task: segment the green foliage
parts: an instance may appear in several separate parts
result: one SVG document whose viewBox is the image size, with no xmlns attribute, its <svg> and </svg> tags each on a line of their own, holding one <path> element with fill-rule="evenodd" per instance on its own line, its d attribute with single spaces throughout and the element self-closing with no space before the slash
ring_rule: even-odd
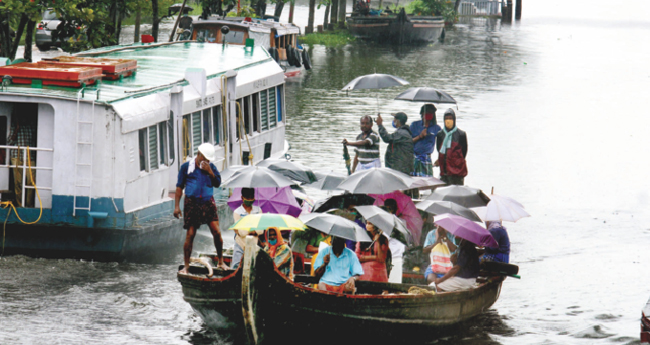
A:
<svg viewBox="0 0 650 345">
<path fill-rule="evenodd" d="M 428 15 L 443 16 L 446 22 L 454 22 L 456 19 L 456 14 L 454 11 L 454 4 L 452 1 L 440 0 L 415 0 L 407 5 L 405 9 L 407 13 L 411 13 L 415 15 Z"/>
<path fill-rule="evenodd" d="M 302 44 L 312 45 L 316 44 L 323 45 L 330 47 L 341 46 L 349 43 L 355 40 L 355 37 L 349 34 L 348 30 L 337 30 L 335 31 L 327 31 L 323 33 L 313 33 L 300 37 L 299 42 Z"/>
<path fill-rule="evenodd" d="M 231 11 L 227 13 L 227 17 L 247 17 L 256 18 L 258 17 L 253 8 L 249 6 L 243 6 L 242 8 L 241 6 L 241 10 L 238 14 L 236 11 Z"/>
</svg>

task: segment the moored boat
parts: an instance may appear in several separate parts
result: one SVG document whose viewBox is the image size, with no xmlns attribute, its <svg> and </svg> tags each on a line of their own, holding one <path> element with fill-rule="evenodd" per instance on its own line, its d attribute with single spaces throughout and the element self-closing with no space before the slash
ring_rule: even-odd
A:
<svg viewBox="0 0 650 345">
<path fill-rule="evenodd" d="M 0 95 L 0 147 L 4 157 L 0 156 L 0 189 L 3 201 L 12 202 L 17 212 L 5 213 L 4 254 L 23 254 L 42 257 L 60 257 L 107 261 L 148 261 L 174 257 L 181 250 L 185 232 L 182 228 L 182 221 L 173 217 L 175 183 L 180 165 L 195 154 L 202 143 L 213 143 L 218 158 L 213 162 L 220 171 L 230 165 L 255 163 L 267 157 L 281 158 L 289 148 L 285 136 L 284 72 L 264 49 L 245 51 L 239 47 L 182 42 L 158 44 L 140 44 L 103 48 L 78 54 L 84 61 L 77 61 L 87 66 L 93 58 L 137 61 L 137 70 L 114 71 L 113 76 L 90 87 L 83 75 L 77 73 L 74 88 L 65 80 L 49 85 L 43 81 L 44 73 L 38 73 L 39 64 L 31 64 L 31 81 L 26 84 L 9 83 L 6 77 Z M 28 122 L 34 139 L 31 144 L 9 145 L 4 140 L 20 118 Z M 31 187 L 26 177 L 14 194 L 12 173 L 33 171 L 36 188 Z M 24 164 L 14 164 L 9 159 L 20 145 Z M 92 76 L 102 75 L 102 68 L 82 66 L 75 69 L 94 69 Z M 34 188 L 38 198 L 29 197 Z M 32 160 L 26 159 L 28 150 Z M 68 69 L 57 64 L 58 69 Z"/>
<path fill-rule="evenodd" d="M 390 15 L 386 16 L 354 14 L 346 19 L 347 26 L 351 34 L 359 38 L 376 41 L 380 43 L 403 44 L 410 44 L 434 42 L 444 38 L 444 21 L 443 17 L 433 16 L 410 16 L 405 14 L 404 9 L 396 15 Z"/>
<path fill-rule="evenodd" d="M 641 325 L 640 342 L 643 343 L 649 343 L 650 345 L 650 299 L 649 299 L 642 311 L 641 321 Z"/>
<path fill-rule="evenodd" d="M 322 342 L 339 340 L 347 343 L 377 339 L 385 341 L 390 338 L 396 338 L 402 341 L 430 341 L 442 327 L 454 324 L 481 314 L 497 301 L 503 280 L 503 276 L 492 276 L 476 287 L 468 290 L 435 294 L 429 294 L 432 288 L 425 286 L 357 281 L 355 295 L 349 295 L 320 291 L 289 280 L 280 274 L 266 253 L 247 243 L 243 264 L 242 279 L 242 303 L 245 325 L 249 340 L 253 343 L 273 343 L 279 339 L 286 339 L 286 330 L 292 330 L 291 338 Z M 408 294 L 409 289 L 414 286 L 423 294 Z"/>
</svg>

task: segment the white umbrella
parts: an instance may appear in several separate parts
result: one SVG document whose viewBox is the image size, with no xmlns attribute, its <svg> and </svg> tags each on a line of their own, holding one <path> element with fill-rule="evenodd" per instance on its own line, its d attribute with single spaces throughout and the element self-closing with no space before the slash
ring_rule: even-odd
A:
<svg viewBox="0 0 650 345">
<path fill-rule="evenodd" d="M 354 194 L 386 194 L 398 190 L 412 189 L 411 185 L 416 182 L 412 177 L 396 170 L 385 167 L 373 168 L 356 172 L 348 177 L 336 187 Z"/>
<path fill-rule="evenodd" d="M 523 205 L 517 201 L 509 197 L 492 194 L 489 196 L 490 202 L 486 205 L 488 206 L 472 208 L 483 221 L 506 221 L 515 222 L 522 218 L 531 216 L 524 209 Z"/>
</svg>

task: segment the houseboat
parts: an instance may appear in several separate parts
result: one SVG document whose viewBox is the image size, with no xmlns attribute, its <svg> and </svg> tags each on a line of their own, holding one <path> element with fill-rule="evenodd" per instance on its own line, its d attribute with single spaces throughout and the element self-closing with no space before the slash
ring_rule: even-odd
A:
<svg viewBox="0 0 650 345">
<path fill-rule="evenodd" d="M 0 66 L 0 75 L 4 75 L 0 96 L 0 186 L 5 213 L 0 218 L 5 225 L 1 249 L 4 254 L 23 254 L 32 256 L 77 258 L 102 261 L 152 261 L 180 251 L 184 237 L 182 221 L 173 217 L 175 183 L 180 165 L 196 154 L 200 144 L 207 142 L 214 144 L 218 157 L 214 163 L 220 171 L 234 164 L 252 164 L 269 157 L 281 158 L 288 149 L 285 132 L 284 72 L 267 51 L 259 47 L 184 42 L 158 43 L 103 48 L 79 54 L 68 60 L 55 58 L 48 63 Z M 10 143 L 4 140 L 20 125 L 31 127 L 31 145 Z M 130 70 L 119 71 L 92 67 L 112 60 L 129 62 Z M 29 171 L 33 172 L 35 187 L 30 182 Z"/>
<path fill-rule="evenodd" d="M 257 19 L 237 17 L 228 17 L 224 18 L 211 16 L 207 19 L 192 20 L 191 17 L 182 17 L 186 21 L 183 25 L 188 28 L 184 38 L 209 43 L 225 43 L 244 46 L 251 43 L 247 39 L 253 39 L 255 45 L 264 47 L 284 70 L 287 77 L 293 77 L 299 75 L 303 70 L 309 70 L 311 66 L 310 58 L 306 50 L 302 48 L 298 42 L 298 37 L 300 33 L 300 28 L 293 24 L 276 22 L 271 19 Z"/>
</svg>

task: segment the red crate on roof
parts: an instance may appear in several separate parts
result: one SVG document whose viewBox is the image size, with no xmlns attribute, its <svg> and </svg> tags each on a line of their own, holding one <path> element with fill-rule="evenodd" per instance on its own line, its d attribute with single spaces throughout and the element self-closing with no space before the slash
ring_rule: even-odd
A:
<svg viewBox="0 0 650 345">
<path fill-rule="evenodd" d="M 62 65 L 57 65 L 33 63 L 24 62 L 19 64 L 4 66 L 0 66 L 0 76 L 8 75 L 12 77 L 12 82 L 20 84 L 32 84 L 33 81 L 38 80 L 42 81 L 42 85 L 50 85 L 72 87 L 81 87 L 82 84 L 91 85 L 104 76 L 101 68 L 93 67 Z"/>
<path fill-rule="evenodd" d="M 60 57 L 42 59 L 39 63 L 43 64 L 66 65 L 77 66 L 96 67 L 101 68 L 104 75 L 105 75 L 104 79 L 108 79 L 115 80 L 121 77 L 127 77 L 132 75 L 137 70 L 137 60 L 127 59 L 99 58 L 67 56 L 58 56 Z"/>
</svg>

